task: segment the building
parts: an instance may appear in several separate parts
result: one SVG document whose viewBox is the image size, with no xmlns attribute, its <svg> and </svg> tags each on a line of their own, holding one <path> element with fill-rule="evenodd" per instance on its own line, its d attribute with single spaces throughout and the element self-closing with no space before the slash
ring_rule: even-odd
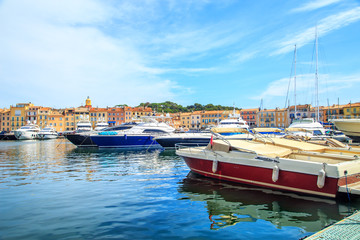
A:
<svg viewBox="0 0 360 240">
<path fill-rule="evenodd" d="M 47 120 L 48 126 L 55 128 L 56 131 L 58 132 L 62 132 L 66 130 L 65 126 L 65 122 L 64 111 L 54 110 L 52 110 L 50 114 L 47 116 Z"/>
<path fill-rule="evenodd" d="M 26 113 L 26 112 L 29 108 L 30 107 L 35 106 L 31 103 L 19 103 L 15 105 L 17 106 L 10 106 L 10 113 L 11 129 L 12 131 L 17 129 L 27 124 Z"/>
<path fill-rule="evenodd" d="M 10 109 L 7 109 L 5 108 L 0 110 L 0 131 L 4 131 L 8 132 L 11 131 L 11 122 L 10 113 Z"/>
<path fill-rule="evenodd" d="M 132 116 L 134 119 L 144 116 L 151 116 L 153 113 L 151 108 L 149 107 L 136 107 L 131 109 L 132 115 Z"/>
<path fill-rule="evenodd" d="M 212 127 L 213 127 L 219 124 L 221 120 L 225 119 L 229 117 L 229 115 L 233 114 L 233 110 L 217 110 L 215 111 L 202 111 L 201 114 L 201 128 Z M 236 109 L 235 114 L 240 115 L 240 111 Z"/>
<path fill-rule="evenodd" d="M 276 125 L 275 116 L 276 118 L 276 110 L 274 109 L 263 109 L 265 110 L 260 110 L 257 114 L 257 126 L 260 127 L 275 127 Z"/>
<path fill-rule="evenodd" d="M 359 118 L 360 114 L 360 103 L 348 103 L 343 109 L 344 114 L 344 118 L 350 119 L 351 118 Z"/>
<path fill-rule="evenodd" d="M 242 119 L 246 121 L 250 127 L 258 126 L 257 125 L 257 114 L 259 111 L 259 109 L 257 108 L 254 108 L 250 109 L 242 109 L 240 112 L 240 116 L 241 114 Z"/>
<path fill-rule="evenodd" d="M 92 125 L 92 128 L 96 128 L 95 127 L 98 122 L 104 122 L 108 123 L 108 109 L 106 108 L 91 108 L 89 112 L 90 112 L 90 121 Z"/>
<path fill-rule="evenodd" d="M 44 128 L 44 127 L 48 126 L 48 121 L 49 115 L 50 115 L 52 111 L 51 108 L 47 107 L 41 107 L 38 109 L 37 120 L 37 124 L 40 128 Z"/>
<path fill-rule="evenodd" d="M 68 108 L 63 111 L 64 120 L 64 131 L 72 131 L 76 130 L 75 123 L 74 112 L 75 114 L 75 108 Z"/>
<path fill-rule="evenodd" d="M 286 108 L 282 109 L 276 108 L 275 111 L 275 127 L 281 128 L 285 128 L 288 127 L 288 122 L 289 122 L 288 118 L 289 114 L 288 113 L 288 109 Z"/>
<path fill-rule="evenodd" d="M 131 116 L 131 112 L 125 109 L 126 107 L 125 108 L 121 107 L 115 107 L 111 108 L 107 108 L 107 119 L 109 126 L 112 126 L 119 125 L 125 122 L 130 122 Z M 129 120 L 127 119 L 129 116 Z"/>
</svg>

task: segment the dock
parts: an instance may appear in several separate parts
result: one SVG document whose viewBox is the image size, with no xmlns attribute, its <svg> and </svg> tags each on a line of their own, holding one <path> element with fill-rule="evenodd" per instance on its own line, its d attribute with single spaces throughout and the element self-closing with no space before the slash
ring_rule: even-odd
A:
<svg viewBox="0 0 360 240">
<path fill-rule="evenodd" d="M 307 240 L 324 240 L 337 239 L 341 240 L 352 239 L 360 239 L 360 211 L 358 211 L 353 214 L 334 224 L 308 237 L 304 239 Z"/>
</svg>

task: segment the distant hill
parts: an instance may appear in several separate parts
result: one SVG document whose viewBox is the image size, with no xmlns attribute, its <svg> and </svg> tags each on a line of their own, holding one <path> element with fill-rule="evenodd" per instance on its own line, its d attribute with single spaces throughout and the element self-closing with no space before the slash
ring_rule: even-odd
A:
<svg viewBox="0 0 360 240">
<path fill-rule="evenodd" d="M 233 107 L 229 106 L 214 105 L 212 104 L 203 105 L 198 103 L 184 107 L 183 106 L 176 103 L 169 101 L 165 101 L 167 102 L 157 103 L 152 103 L 146 102 L 148 103 L 142 103 L 138 106 L 136 107 L 149 107 L 158 112 L 170 113 L 183 112 L 201 111 L 206 110 L 204 111 L 223 110 L 233 110 Z M 237 110 L 242 110 L 239 108 L 234 108 Z"/>
</svg>

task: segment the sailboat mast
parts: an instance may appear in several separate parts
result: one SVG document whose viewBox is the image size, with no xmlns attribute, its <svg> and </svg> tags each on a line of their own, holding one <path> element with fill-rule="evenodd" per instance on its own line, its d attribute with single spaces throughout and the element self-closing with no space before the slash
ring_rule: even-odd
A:
<svg viewBox="0 0 360 240">
<path fill-rule="evenodd" d="M 295 112 L 294 118 L 295 120 L 297 115 L 296 96 L 296 45 L 295 43 L 294 58 L 294 96 Z"/>
<path fill-rule="evenodd" d="M 315 38 L 316 58 L 316 62 L 315 79 L 315 95 L 316 113 L 316 121 L 319 121 L 320 116 L 319 115 L 319 107 L 318 90 L 318 42 L 317 31 L 317 27 L 316 25 L 315 34 Z"/>
</svg>

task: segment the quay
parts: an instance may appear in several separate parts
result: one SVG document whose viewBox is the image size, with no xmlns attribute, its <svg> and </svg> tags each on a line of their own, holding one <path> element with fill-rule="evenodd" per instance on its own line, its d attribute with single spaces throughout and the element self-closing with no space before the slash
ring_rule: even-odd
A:
<svg viewBox="0 0 360 240">
<path fill-rule="evenodd" d="M 350 239 L 360 239 L 360 211 L 358 211 L 353 214 L 334 224 L 308 237 L 304 239 L 307 240 L 320 240 L 320 239 L 324 240 L 337 239 L 341 240 Z"/>
</svg>

